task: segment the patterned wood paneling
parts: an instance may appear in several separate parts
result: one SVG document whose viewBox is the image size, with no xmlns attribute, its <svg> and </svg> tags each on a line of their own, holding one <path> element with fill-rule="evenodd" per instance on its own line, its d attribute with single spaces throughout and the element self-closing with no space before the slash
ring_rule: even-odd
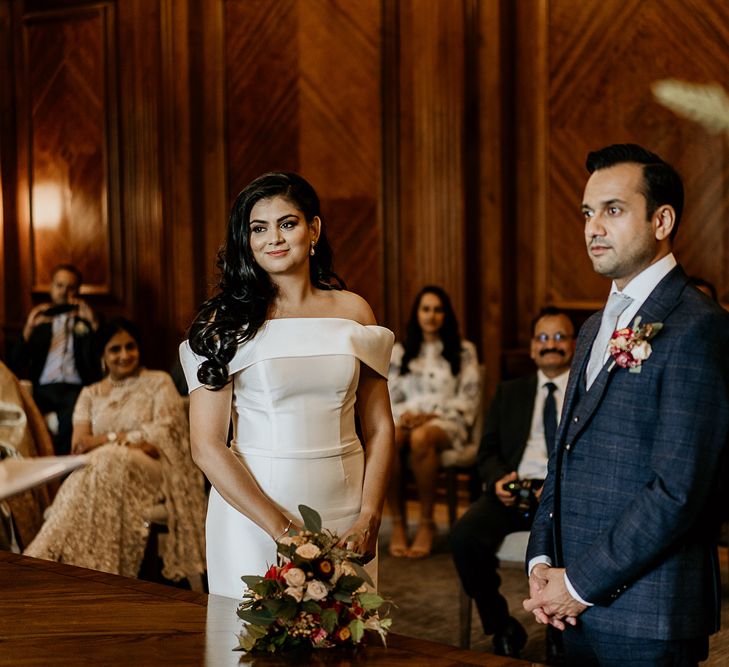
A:
<svg viewBox="0 0 729 667">
<path fill-rule="evenodd" d="M 107 91 L 113 84 L 107 77 L 109 53 L 113 46 L 108 39 L 111 15 L 104 5 L 87 9 L 27 17 L 24 22 L 25 68 L 21 84 L 27 92 L 26 123 L 29 138 L 28 189 L 34 290 L 46 291 L 51 270 L 56 263 L 73 262 L 83 271 L 87 291 L 109 293 L 112 283 L 111 270 L 110 203 L 115 195 L 109 171 L 110 154 Z"/>
<path fill-rule="evenodd" d="M 463 259 L 467 243 L 475 241 L 465 237 L 464 144 L 465 85 L 464 64 L 465 40 L 464 9 L 462 2 L 445 2 L 438 0 L 404 0 L 399 3 L 400 13 L 400 274 L 399 288 L 404 309 L 400 325 L 401 329 L 415 295 L 424 284 L 441 284 L 450 294 L 460 322 L 465 321 L 465 269 Z"/>
<path fill-rule="evenodd" d="M 485 365 L 485 399 L 489 401 L 496 385 L 501 379 L 501 362 L 502 346 L 513 340 L 515 329 L 511 320 L 515 301 L 515 281 L 511 278 L 515 263 L 513 255 L 514 223 L 504 225 L 506 204 L 513 196 L 511 175 L 504 157 L 505 150 L 513 151 L 512 114 L 510 88 L 513 78 L 510 74 L 507 55 L 513 25 L 509 7 L 496 2 L 476 3 L 477 50 L 471 55 L 475 58 L 477 77 L 473 92 L 477 95 L 479 115 L 477 182 L 478 212 L 474 222 L 479 232 L 480 247 L 473 270 L 477 273 L 472 282 L 477 285 L 477 297 L 468 299 L 467 316 L 480 319 L 481 362 Z"/>
<path fill-rule="evenodd" d="M 263 172 L 278 170 L 297 170 L 299 166 L 299 66 L 300 48 L 297 33 L 297 0 L 265 0 L 261 2 L 247 2 L 243 0 L 226 0 L 225 4 L 226 111 L 227 125 L 228 181 L 231 201 L 246 184 Z"/>
<path fill-rule="evenodd" d="M 579 207 L 587 175 L 583 164 L 588 151 L 614 142 L 634 142 L 647 146 L 675 165 L 683 175 L 687 193 L 687 207 L 674 250 L 686 269 L 717 284 L 725 301 L 729 295 L 728 252 L 726 221 L 729 211 L 729 148 L 726 141 L 713 135 L 696 122 L 681 117 L 659 104 L 652 95 L 651 84 L 661 79 L 674 78 L 694 83 L 717 82 L 729 91 L 729 7 L 728 3 L 679 0 L 552 0 L 548 4 L 547 60 L 549 69 L 548 102 L 543 119 L 547 140 L 548 198 L 541 222 L 546 227 L 547 261 L 541 278 L 545 299 L 585 308 L 597 305 L 604 299 L 608 281 L 594 274 L 585 252 Z"/>
<path fill-rule="evenodd" d="M 192 51 L 188 42 L 190 28 L 189 5 L 178 0 L 162 0 L 160 18 L 162 39 L 161 72 L 163 91 L 161 103 L 163 120 L 160 137 L 165 148 L 162 158 L 163 225 L 165 256 L 170 258 L 164 263 L 165 273 L 167 312 L 173 347 L 176 338 L 182 338 L 199 304 L 203 273 L 196 261 L 196 248 L 202 236 L 192 211 L 200 186 L 192 187 L 193 177 L 193 161 L 191 146 L 191 117 L 189 65 Z"/>
<path fill-rule="evenodd" d="M 15 285 L 8 338 L 16 337 L 31 303 L 30 290 L 44 291 L 51 266 L 60 261 L 74 261 L 84 272 L 92 306 L 105 316 L 124 315 L 140 324 L 149 366 L 167 368 L 176 354 L 177 344 L 196 307 L 201 277 L 194 267 L 200 225 L 193 225 L 193 209 L 198 213 L 201 187 L 191 187 L 190 110 L 196 100 L 191 93 L 189 58 L 189 32 L 187 0 L 136 0 L 70 3 L 59 0 L 19 0 L 11 4 L 11 29 L 15 43 L 11 77 L 16 83 L 10 121 L 17 121 L 17 206 L 7 205 L 12 221 L 5 249 L 6 259 L 20 258 L 11 268 Z M 60 194 L 60 221 L 58 230 L 46 230 L 38 196 L 30 198 L 32 187 L 51 180 Z M 8 154 L 10 132 L 2 130 L 2 152 Z M 33 275 L 31 268 L 46 274 Z"/>
<path fill-rule="evenodd" d="M 189 90 L 180 98 L 175 86 L 179 80 L 185 87 L 188 76 L 183 61 L 173 68 L 168 64 L 174 57 L 176 29 L 172 20 L 168 3 L 164 1 L 126 0 L 117 4 L 119 20 L 119 73 L 123 93 L 119 99 L 124 217 L 124 241 L 128 252 L 124 258 L 125 276 L 124 299 L 120 310 L 139 324 L 145 346 L 145 362 L 152 367 L 168 369 L 176 355 L 181 332 L 178 328 L 178 308 L 187 305 L 188 297 L 180 291 L 191 291 L 192 275 L 186 284 L 178 284 L 179 271 L 173 264 L 189 265 L 190 251 L 176 255 L 190 223 L 185 198 L 174 201 L 176 189 L 186 187 L 185 153 L 189 139 L 185 134 L 178 135 L 177 122 L 184 122 L 185 107 L 177 111 L 177 107 L 191 99 Z M 178 0 L 178 11 L 187 12 L 182 0 Z"/>
<path fill-rule="evenodd" d="M 5 325 L 15 304 L 8 303 L 18 288 L 17 278 L 11 287 L 8 282 L 7 275 L 17 275 L 17 253 L 12 265 L 8 266 L 6 249 L 7 245 L 6 236 L 15 226 L 10 220 L 6 221 L 7 211 L 12 210 L 8 200 L 15 190 L 15 154 L 9 155 L 9 148 L 12 144 L 9 140 L 14 133 L 9 121 L 12 114 L 14 99 L 9 75 L 11 71 L 9 64 L 11 60 L 12 44 L 9 6 L 0 2 L 0 56 L 0 355 L 5 348 Z"/>
<path fill-rule="evenodd" d="M 225 74 L 229 199 L 254 177 L 269 170 L 290 170 L 299 172 L 313 184 L 321 198 L 324 223 L 335 252 L 335 268 L 353 290 L 365 296 L 381 319 L 384 309 L 381 218 L 377 207 L 381 177 L 380 82 L 380 2 L 374 0 L 352 3 L 345 0 L 265 0 L 261 2 L 225 1 Z"/>
</svg>

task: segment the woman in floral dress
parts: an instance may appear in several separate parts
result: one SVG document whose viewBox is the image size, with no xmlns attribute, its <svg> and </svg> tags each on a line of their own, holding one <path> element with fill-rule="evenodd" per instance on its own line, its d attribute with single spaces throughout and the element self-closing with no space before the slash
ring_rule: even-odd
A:
<svg viewBox="0 0 729 667">
<path fill-rule="evenodd" d="M 402 515 L 400 456 L 396 461 L 387 500 L 394 518 L 390 551 L 393 556 L 424 557 L 430 554 L 435 533 L 433 513 L 440 452 L 448 448 L 463 448 L 478 408 L 480 377 L 476 349 L 472 343 L 460 338 L 457 321 L 448 294 L 441 287 L 425 286 L 415 298 L 407 328 L 406 341 L 394 345 L 388 377 L 392 406 L 396 427 L 396 442 L 399 448 L 408 447 L 420 505 L 420 523 L 412 544 L 408 547 L 405 521 Z"/>
</svg>

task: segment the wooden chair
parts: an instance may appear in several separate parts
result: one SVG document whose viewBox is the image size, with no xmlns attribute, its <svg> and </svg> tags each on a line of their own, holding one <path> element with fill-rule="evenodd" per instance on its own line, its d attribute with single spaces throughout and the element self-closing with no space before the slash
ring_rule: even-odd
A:
<svg viewBox="0 0 729 667">
<path fill-rule="evenodd" d="M 43 416 L 47 429 L 52 436 L 58 435 L 59 429 L 58 413 L 54 412 L 44 413 Z M 19 382 L 22 388 L 27 392 L 30 397 L 33 397 L 33 385 L 31 381 L 26 379 L 21 379 Z"/>
<path fill-rule="evenodd" d="M 5 501 L 0 501 L 0 550 L 9 551 L 16 553 L 22 553 L 18 544 L 11 509 Z M 20 455 L 14 447 L 8 443 L 0 442 L 0 460 L 7 458 L 20 458 Z M 0 414 L 0 419 L 2 418 L 2 414 Z"/>
<path fill-rule="evenodd" d="M 479 409 L 470 431 L 467 444 L 461 450 L 449 449 L 442 451 L 440 458 L 441 467 L 445 476 L 445 484 L 448 513 L 449 529 L 452 528 L 457 518 L 458 498 L 458 486 L 459 476 L 467 478 L 468 493 L 470 502 L 474 501 L 479 492 L 480 486 L 476 468 L 476 461 L 484 424 L 483 390 L 485 379 L 485 365 L 479 365 L 479 397 L 478 401 Z"/>
<path fill-rule="evenodd" d="M 480 364 L 479 369 L 480 382 L 478 403 L 480 407 L 469 433 L 468 441 L 461 450 L 450 449 L 444 450 L 440 455 L 440 469 L 443 474 L 448 515 L 449 530 L 453 526 L 457 518 L 459 481 L 465 477 L 469 495 L 470 502 L 474 501 L 480 491 L 480 482 L 478 478 L 476 467 L 476 459 L 483 429 L 484 418 L 483 401 L 483 390 L 485 374 L 485 367 Z M 401 453 L 402 468 L 401 489 L 401 505 L 400 510 L 401 516 L 406 517 L 406 501 L 410 467 L 409 462 L 409 450 L 405 447 Z"/>
<path fill-rule="evenodd" d="M 729 520 L 723 523 L 720 531 L 720 535 L 718 543 L 719 547 L 725 549 L 727 552 L 725 560 L 727 567 L 727 581 L 729 581 Z"/>
<path fill-rule="evenodd" d="M 151 523 L 147 550 L 145 554 L 145 559 L 140 569 L 140 574 L 144 573 L 146 578 L 155 578 L 158 574 L 160 559 L 161 544 L 167 539 L 168 529 L 168 513 L 165 504 L 164 498 L 160 498 L 157 503 L 152 509 L 150 520 Z M 192 591 L 199 592 L 206 592 L 202 575 L 199 574 L 186 577 Z"/>
<path fill-rule="evenodd" d="M 152 509 L 150 520 L 151 526 L 150 531 L 148 552 L 145 556 L 145 559 L 149 558 L 153 563 L 152 568 L 156 568 L 159 561 L 160 544 L 167 538 L 168 528 L 168 514 L 164 497 L 161 497 Z M 198 592 L 206 592 L 202 575 L 195 575 L 186 578 L 192 590 Z M 189 415 L 189 396 L 183 396 L 182 401 L 185 407 L 185 414 Z"/>
</svg>

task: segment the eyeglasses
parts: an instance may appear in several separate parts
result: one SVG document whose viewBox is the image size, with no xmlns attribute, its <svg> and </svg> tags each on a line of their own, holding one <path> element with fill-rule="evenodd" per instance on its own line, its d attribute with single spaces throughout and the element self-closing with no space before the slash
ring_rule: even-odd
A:
<svg viewBox="0 0 729 667">
<path fill-rule="evenodd" d="M 534 340 L 542 343 L 547 343 L 550 339 L 557 343 L 568 340 L 573 337 L 571 335 L 559 332 L 558 332 L 551 336 L 549 334 L 543 333 L 539 334 L 534 337 Z"/>
</svg>

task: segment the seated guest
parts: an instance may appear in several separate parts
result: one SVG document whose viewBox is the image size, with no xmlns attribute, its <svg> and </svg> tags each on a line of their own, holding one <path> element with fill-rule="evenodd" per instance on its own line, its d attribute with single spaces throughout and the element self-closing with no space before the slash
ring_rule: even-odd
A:
<svg viewBox="0 0 729 667">
<path fill-rule="evenodd" d="M 53 444 L 42 417 L 32 399 L 15 376 L 4 364 L 0 361 L 0 459 L 4 456 L 19 456 L 25 458 L 40 456 L 53 456 Z M 50 503 L 48 484 L 13 496 L 5 501 L 5 513 L 6 519 L 12 516 L 13 534 L 20 547 L 29 544 L 38 531 L 43 521 L 43 512 Z M 6 522 L 5 539 L 0 536 L 0 542 L 7 547 L 10 542 L 10 523 Z M 3 507 L 0 502 L 0 515 Z"/>
<path fill-rule="evenodd" d="M 575 346 L 573 325 L 567 314 L 553 307 L 547 307 L 541 311 L 532 323 L 531 357 L 537 366 L 537 372 L 527 377 L 504 382 L 499 385 L 488 412 L 478 454 L 478 470 L 483 483 L 484 493 L 453 527 L 451 541 L 455 565 L 466 593 L 475 600 L 485 634 L 494 634 L 494 649 L 497 654 L 517 657 L 527 638 L 525 630 L 509 613 L 507 602 L 499 592 L 500 579 L 497 573 L 498 561 L 495 555 L 506 534 L 530 529 L 536 502 L 535 494 L 546 476 L 548 456 L 553 444 Z M 517 488 L 520 483 L 525 487 L 531 485 L 531 491 Z"/>
<path fill-rule="evenodd" d="M 410 463 L 415 479 L 420 508 L 420 523 L 414 540 L 408 548 L 401 492 L 401 457 L 397 455 L 388 493 L 388 503 L 393 516 L 393 531 L 389 552 L 394 556 L 424 557 L 430 554 L 435 534 L 433 512 L 440 451 L 449 448 L 463 448 L 478 408 L 480 379 L 476 349 L 472 343 L 461 339 L 455 314 L 447 294 L 441 287 L 425 286 L 416 297 L 411 312 L 404 344 L 396 343 L 393 349 L 388 379 L 398 448 L 409 447 Z"/>
<path fill-rule="evenodd" d="M 162 547 L 163 576 L 176 580 L 204 572 L 204 535 L 205 498 L 202 475 L 192 462 L 189 449 L 189 428 L 182 401 L 169 375 L 161 371 L 150 371 L 140 366 L 139 332 L 132 323 L 120 318 L 101 326 L 96 340 L 107 377 L 81 391 L 74 413 L 73 453 L 89 455 L 88 464 L 73 473 L 64 481 L 50 510 L 50 515 L 37 537 L 26 551 L 28 555 L 128 576 L 137 576 L 148 538 L 152 508 L 162 499 L 167 513 L 169 534 Z"/>
<path fill-rule="evenodd" d="M 101 378 L 93 345 L 93 333 L 97 326 L 97 318 L 87 303 L 77 297 L 82 280 L 81 272 L 74 265 L 64 264 L 54 268 L 50 290 L 50 301 L 40 304 L 33 308 L 27 318 L 21 338 L 12 351 L 9 365 L 21 377 L 26 377 L 33 382 L 33 398 L 43 414 L 54 412 L 58 418 L 58 432 L 54 438 L 55 452 L 60 455 L 69 453 L 71 444 L 73 408 L 82 387 Z"/>
</svg>

